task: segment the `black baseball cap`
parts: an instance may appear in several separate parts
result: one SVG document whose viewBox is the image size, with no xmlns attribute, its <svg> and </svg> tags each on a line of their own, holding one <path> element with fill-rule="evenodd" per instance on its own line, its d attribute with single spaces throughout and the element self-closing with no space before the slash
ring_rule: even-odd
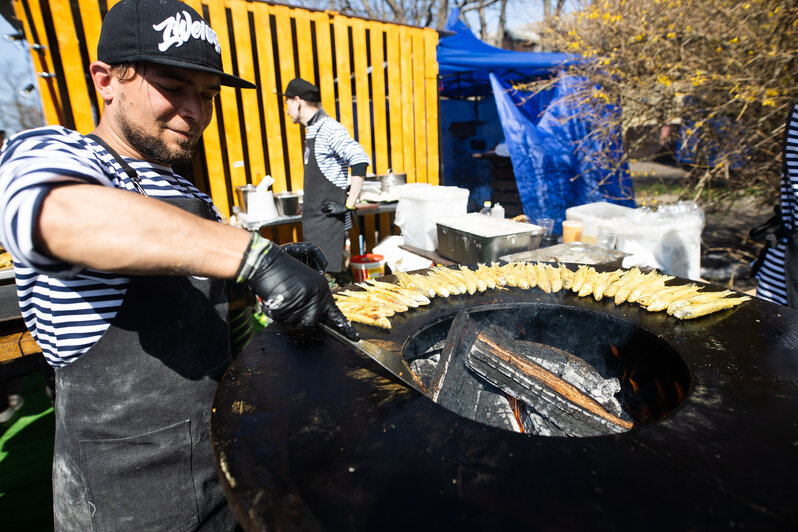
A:
<svg viewBox="0 0 798 532">
<path fill-rule="evenodd" d="M 301 78 L 295 78 L 289 82 L 283 95 L 288 98 L 293 98 L 298 96 L 303 100 L 311 102 L 319 102 L 321 101 L 319 89 L 311 83 Z"/>
<path fill-rule="evenodd" d="M 256 88 L 254 84 L 241 78 L 223 72 L 221 50 L 216 33 L 193 8 L 177 0 L 121 0 L 110 9 L 103 20 L 97 50 L 97 59 L 111 65 L 138 62 L 148 62 L 219 75 L 221 85 L 243 88 Z"/>
</svg>

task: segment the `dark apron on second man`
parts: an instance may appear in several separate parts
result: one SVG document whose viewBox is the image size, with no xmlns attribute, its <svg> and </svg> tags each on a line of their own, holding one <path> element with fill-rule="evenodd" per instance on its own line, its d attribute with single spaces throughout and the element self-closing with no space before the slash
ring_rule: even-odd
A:
<svg viewBox="0 0 798 532">
<path fill-rule="evenodd" d="M 76 361 L 56 371 L 56 430 L 53 473 L 55 530 L 134 531 L 231 530 L 236 526 L 218 480 L 210 439 L 211 404 L 219 382 L 231 359 L 225 281 L 185 276 L 133 276 L 120 311 L 99 341 Z M 207 219 L 215 219 L 208 204 L 194 197 L 163 200 Z"/>
<path fill-rule="evenodd" d="M 322 212 L 321 207 L 325 201 L 330 200 L 343 205 L 346 201 L 346 190 L 339 188 L 327 179 L 322 173 L 318 165 L 315 155 L 315 138 L 306 140 L 304 156 L 304 194 L 302 212 L 302 220 L 303 240 L 316 244 L 320 247 L 328 262 L 327 271 L 331 273 L 340 273 L 343 268 L 343 254 L 346 234 L 345 227 L 346 213 L 336 216 L 328 216 Z"/>
</svg>

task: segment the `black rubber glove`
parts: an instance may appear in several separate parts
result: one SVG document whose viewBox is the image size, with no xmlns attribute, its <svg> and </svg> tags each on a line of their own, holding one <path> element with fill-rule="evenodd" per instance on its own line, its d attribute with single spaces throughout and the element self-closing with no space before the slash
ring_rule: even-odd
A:
<svg viewBox="0 0 798 532">
<path fill-rule="evenodd" d="M 354 208 L 351 209 L 344 204 L 336 202 L 332 200 L 328 200 L 323 203 L 321 207 L 321 211 L 328 216 L 337 216 L 354 210 Z"/>
<path fill-rule="evenodd" d="M 257 233 L 253 233 L 252 238 L 243 258 L 235 279 L 237 283 L 245 283 L 261 298 L 265 313 L 274 319 L 286 324 L 310 327 L 315 325 L 323 318 L 337 328 L 347 337 L 355 341 L 360 340 L 357 332 L 336 306 L 325 277 L 287 254 L 267 239 L 261 238 Z"/>
<path fill-rule="evenodd" d="M 320 248 L 315 244 L 307 242 L 295 242 L 281 245 L 279 249 L 313 269 L 322 274 L 325 274 L 328 262 Z"/>
</svg>

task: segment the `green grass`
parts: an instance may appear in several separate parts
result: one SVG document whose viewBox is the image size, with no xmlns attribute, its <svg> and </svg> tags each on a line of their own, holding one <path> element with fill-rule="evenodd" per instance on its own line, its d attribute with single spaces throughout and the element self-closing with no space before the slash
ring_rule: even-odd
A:
<svg viewBox="0 0 798 532">
<path fill-rule="evenodd" d="M 664 196 L 681 200 L 693 200 L 696 190 L 693 186 L 687 186 L 684 181 L 676 180 L 654 180 L 643 182 L 634 182 L 634 188 L 635 198 L 638 205 L 651 204 L 656 199 Z M 732 201 L 736 199 L 755 196 L 762 196 L 762 191 L 751 187 L 734 189 L 726 186 L 707 186 L 702 189 L 698 202 L 705 205 L 721 202 Z"/>
<path fill-rule="evenodd" d="M 45 378 L 39 371 L 27 377 L 19 393 L 24 397 L 24 405 L 15 417 L 1 426 L 4 431 L 0 437 L 0 529 L 6 532 L 17 531 L 33 532 L 53 530 L 51 473 L 53 452 L 54 426 L 54 412 L 50 401 L 45 392 Z"/>
</svg>

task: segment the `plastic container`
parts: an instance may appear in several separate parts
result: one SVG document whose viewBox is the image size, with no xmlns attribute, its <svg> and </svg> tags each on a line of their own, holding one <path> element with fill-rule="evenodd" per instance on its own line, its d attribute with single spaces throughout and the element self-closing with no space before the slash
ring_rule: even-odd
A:
<svg viewBox="0 0 798 532">
<path fill-rule="evenodd" d="M 582 241 L 591 244 L 595 244 L 599 229 L 609 229 L 617 235 L 627 223 L 629 217 L 634 214 L 635 209 L 606 202 L 595 202 L 573 207 L 566 209 L 566 220 L 583 221 Z"/>
<path fill-rule="evenodd" d="M 693 202 L 680 202 L 670 205 L 664 205 L 655 211 L 645 208 L 634 209 L 604 202 L 596 202 L 566 209 L 566 219 L 571 220 L 578 220 L 595 226 L 596 235 L 610 233 L 615 235 L 615 249 L 627 253 L 623 261 L 623 267 L 642 266 L 656 268 L 667 274 L 696 280 L 700 279 L 701 235 L 704 225 L 704 212 Z"/>
<path fill-rule="evenodd" d="M 395 223 L 400 229 L 406 245 L 429 251 L 435 251 L 438 245 L 436 224 L 437 220 L 448 217 L 466 214 L 469 193 L 468 189 L 448 186 L 435 186 L 424 183 L 412 183 L 394 187 L 399 199 L 397 205 L 395 217 Z"/>
<path fill-rule="evenodd" d="M 487 215 L 491 215 L 492 213 L 491 203 L 490 201 L 486 201 L 483 203 L 483 207 L 479 210 L 479 214 Z"/>
<path fill-rule="evenodd" d="M 501 206 L 501 204 L 497 202 L 491 209 L 491 216 L 504 219 L 505 215 L 505 210 L 503 206 Z"/>
<path fill-rule="evenodd" d="M 368 278 L 376 278 L 384 275 L 384 268 L 385 262 L 383 256 L 371 253 L 355 256 L 350 259 L 350 265 L 355 282 L 360 282 L 364 281 Z"/>
<path fill-rule="evenodd" d="M 567 219 L 562 222 L 562 237 L 563 243 L 574 242 L 582 241 L 583 222 L 576 220 L 567 220 Z"/>
</svg>

